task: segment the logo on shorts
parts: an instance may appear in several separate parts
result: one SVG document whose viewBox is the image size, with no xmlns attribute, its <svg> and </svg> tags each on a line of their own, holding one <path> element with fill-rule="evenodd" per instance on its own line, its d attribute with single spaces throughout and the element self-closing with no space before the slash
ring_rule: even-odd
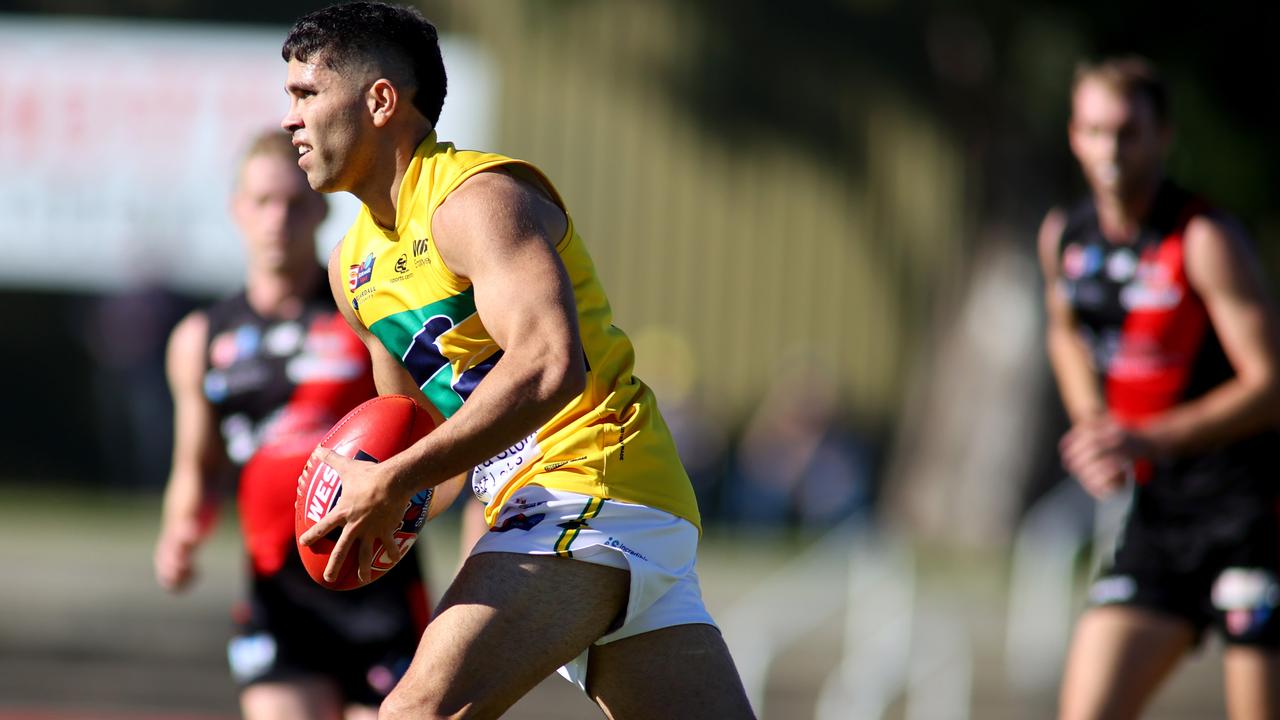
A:
<svg viewBox="0 0 1280 720">
<path fill-rule="evenodd" d="M 251 635 L 243 635 L 235 637 L 228 643 L 228 660 L 233 675 L 239 682 L 246 682 L 264 675 L 274 666 L 277 655 L 277 642 L 271 634 L 263 632 Z"/>
<path fill-rule="evenodd" d="M 539 513 L 531 516 L 527 516 L 523 513 L 519 513 L 494 526 L 490 531 L 493 532 L 507 532 L 514 529 L 528 531 L 540 523 L 545 517 L 545 513 Z"/>
<path fill-rule="evenodd" d="M 1136 583 L 1132 577 L 1125 575 L 1118 575 L 1101 578 L 1093 584 L 1089 591 L 1089 601 L 1095 605 L 1101 605 L 1127 602 L 1135 596 L 1137 588 Z"/>
<path fill-rule="evenodd" d="M 1211 596 L 1214 607 L 1223 612 L 1225 627 L 1229 634 L 1237 637 L 1249 635 L 1265 626 L 1280 603 L 1280 586 L 1272 573 L 1260 569 L 1228 568 L 1219 575 L 1212 588 Z"/>
</svg>

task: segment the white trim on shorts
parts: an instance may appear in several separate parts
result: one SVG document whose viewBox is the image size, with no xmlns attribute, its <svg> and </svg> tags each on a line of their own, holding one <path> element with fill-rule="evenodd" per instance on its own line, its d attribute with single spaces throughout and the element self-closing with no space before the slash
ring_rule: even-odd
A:
<svg viewBox="0 0 1280 720">
<path fill-rule="evenodd" d="M 529 485 L 515 492 L 501 509 L 492 528 L 475 545 L 470 555 L 493 552 L 559 556 L 630 571 L 630 584 L 627 608 L 622 624 L 593 643 L 601 645 L 662 628 L 688 624 L 715 624 L 704 605 L 695 568 L 698 529 L 685 519 L 651 507 Z M 588 651 L 558 670 L 561 675 L 585 690 Z"/>
</svg>

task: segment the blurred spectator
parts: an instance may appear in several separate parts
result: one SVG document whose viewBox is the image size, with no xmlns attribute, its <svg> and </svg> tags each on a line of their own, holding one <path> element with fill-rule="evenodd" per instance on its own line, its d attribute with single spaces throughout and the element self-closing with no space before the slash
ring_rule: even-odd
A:
<svg viewBox="0 0 1280 720">
<path fill-rule="evenodd" d="M 86 314 L 83 336 L 92 365 L 93 404 L 101 456 L 101 478 L 112 487 L 124 489 L 158 489 L 164 485 L 172 446 L 172 406 L 164 374 L 165 346 L 169 333 L 178 321 L 192 306 L 191 302 L 154 280 L 144 278 L 131 288 L 96 298 Z"/>
<path fill-rule="evenodd" d="M 873 496 L 872 465 L 869 447 L 840 423 L 837 385 L 830 373 L 810 363 L 800 365 L 799 371 L 784 376 L 770 388 L 747 425 L 736 453 L 733 482 L 728 491 L 727 504 L 734 520 L 749 524 L 819 526 L 832 524 L 857 513 L 869 512 Z"/>
<path fill-rule="evenodd" d="M 642 329 L 632 337 L 639 357 L 657 361 L 639 369 L 638 375 L 655 390 L 663 416 L 674 439 L 680 458 L 693 485 L 698 502 L 700 514 L 704 521 L 718 519 L 723 515 L 722 496 L 728 469 L 728 434 L 725 421 L 715 413 L 702 394 L 696 356 L 685 337 L 665 326 L 652 325 Z"/>
</svg>

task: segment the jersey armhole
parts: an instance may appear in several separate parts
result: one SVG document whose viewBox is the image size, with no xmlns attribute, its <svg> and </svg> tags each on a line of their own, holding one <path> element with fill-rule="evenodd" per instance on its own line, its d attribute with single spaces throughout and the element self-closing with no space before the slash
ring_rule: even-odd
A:
<svg viewBox="0 0 1280 720">
<path fill-rule="evenodd" d="M 525 161 L 512 158 L 500 157 L 478 163 L 464 170 L 448 185 L 445 191 L 429 209 L 426 225 L 426 232 L 431 244 L 430 252 L 437 262 L 432 264 L 434 274 L 450 289 L 459 292 L 471 287 L 470 282 L 453 273 L 438 251 L 438 246 L 431 228 L 435 213 L 450 195 L 465 181 L 482 172 L 499 169 L 509 172 L 518 179 L 533 184 L 541 189 L 551 201 L 559 207 L 566 217 L 566 227 L 564 235 L 556 243 L 556 252 L 562 252 L 568 245 L 574 233 L 573 222 L 563 200 L 549 178 L 536 167 Z"/>
</svg>

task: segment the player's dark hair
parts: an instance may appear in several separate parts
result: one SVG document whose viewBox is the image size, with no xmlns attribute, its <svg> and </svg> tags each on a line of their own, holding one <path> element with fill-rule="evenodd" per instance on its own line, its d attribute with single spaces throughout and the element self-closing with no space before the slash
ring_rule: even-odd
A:
<svg viewBox="0 0 1280 720">
<path fill-rule="evenodd" d="M 415 8 L 395 6 L 379 2 L 352 2 L 332 6 L 310 13 L 297 21 L 284 41 L 281 54 L 286 61 L 294 59 L 304 62 L 319 61 L 336 70 L 361 61 L 402 64 L 411 71 L 414 88 L 413 104 L 433 125 L 437 124 L 446 93 L 447 81 L 435 26 Z"/>
<path fill-rule="evenodd" d="M 1095 62 L 1085 61 L 1077 64 L 1072 87 L 1073 93 L 1086 78 L 1100 80 L 1125 97 L 1140 97 L 1147 100 L 1159 125 L 1166 126 L 1172 121 L 1168 87 L 1153 63 L 1139 55 L 1124 56 L 1107 58 Z"/>
</svg>

